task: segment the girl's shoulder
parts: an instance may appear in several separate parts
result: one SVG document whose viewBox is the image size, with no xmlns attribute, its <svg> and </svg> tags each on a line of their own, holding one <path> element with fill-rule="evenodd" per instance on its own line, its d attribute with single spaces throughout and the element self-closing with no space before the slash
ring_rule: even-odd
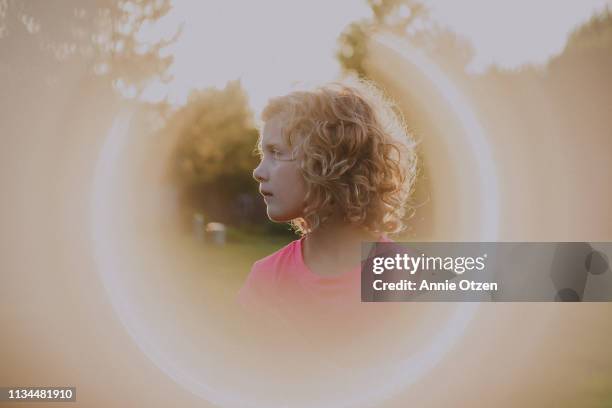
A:
<svg viewBox="0 0 612 408">
<path fill-rule="evenodd" d="M 265 257 L 255 262 L 253 265 L 252 271 L 268 271 L 296 261 L 296 252 L 301 251 L 300 246 L 301 240 L 294 240 L 280 249 Z"/>
<path fill-rule="evenodd" d="M 282 271 L 296 262 L 296 250 L 300 250 L 299 245 L 299 239 L 288 244 L 271 254 L 257 261 L 255 261 L 251 269 L 243 286 L 239 292 L 239 302 L 245 305 L 259 302 L 261 299 L 270 298 L 281 279 Z"/>
</svg>

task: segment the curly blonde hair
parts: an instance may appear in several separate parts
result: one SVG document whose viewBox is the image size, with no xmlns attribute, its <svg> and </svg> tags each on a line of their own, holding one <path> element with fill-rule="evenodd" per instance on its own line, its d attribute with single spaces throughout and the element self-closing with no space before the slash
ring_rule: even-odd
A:
<svg viewBox="0 0 612 408">
<path fill-rule="evenodd" d="M 277 115 L 283 114 L 282 135 L 293 151 L 294 157 L 300 157 L 299 165 L 307 187 L 303 217 L 290 222 L 300 235 L 313 231 L 335 215 L 341 214 L 347 222 L 358 225 L 374 233 L 396 233 L 405 229 L 408 200 L 413 190 L 417 171 L 416 143 L 407 130 L 402 115 L 396 107 L 373 83 L 354 78 L 338 82 L 334 82 L 306 91 L 296 91 L 270 100 L 261 115 L 264 123 Z"/>
</svg>

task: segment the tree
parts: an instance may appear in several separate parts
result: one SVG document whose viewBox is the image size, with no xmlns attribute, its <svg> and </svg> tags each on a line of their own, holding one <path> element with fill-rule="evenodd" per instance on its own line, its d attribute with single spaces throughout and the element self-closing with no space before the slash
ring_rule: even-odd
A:
<svg viewBox="0 0 612 408">
<path fill-rule="evenodd" d="M 169 173 L 171 178 L 182 190 L 187 205 L 195 210 L 200 210 L 217 221 L 232 222 L 236 201 L 241 196 L 248 195 L 254 198 L 257 194 L 257 187 L 251 175 L 258 161 L 254 151 L 259 133 L 253 124 L 253 116 L 249 107 L 247 97 L 239 81 L 230 81 L 223 90 L 212 88 L 192 92 L 186 105 L 172 115 L 163 131 L 166 137 L 176 137 L 176 144 L 169 165 Z"/>
<path fill-rule="evenodd" d="M 8 74 L 20 75 L 23 70 L 27 71 L 24 76 L 35 78 L 45 77 L 53 68 L 49 69 L 49 65 L 56 65 L 56 69 L 64 68 L 72 62 L 88 64 L 97 77 L 133 95 L 138 94 L 152 78 L 167 80 L 166 71 L 172 61 L 172 56 L 161 56 L 160 51 L 175 40 L 180 33 L 180 28 L 172 38 L 164 38 L 148 41 L 140 38 L 139 33 L 144 26 L 155 23 L 171 9 L 170 0 L 68 0 L 53 3 L 31 0 L 7 0 L 0 4 L 0 58 L 9 68 Z"/>
<path fill-rule="evenodd" d="M 565 53 L 578 53 L 582 50 L 609 53 L 612 48 L 612 13 L 608 7 L 605 11 L 592 17 L 590 21 L 582 25 L 571 34 L 566 45 Z"/>
<path fill-rule="evenodd" d="M 359 77 L 368 77 L 363 63 L 367 56 L 367 44 L 370 37 L 374 32 L 381 29 L 405 36 L 410 26 L 427 15 L 426 9 L 420 2 L 412 0 L 367 0 L 373 14 L 372 18 L 351 23 L 341 34 L 338 40 L 339 45 L 336 56 L 344 70 L 356 73 Z"/>
</svg>

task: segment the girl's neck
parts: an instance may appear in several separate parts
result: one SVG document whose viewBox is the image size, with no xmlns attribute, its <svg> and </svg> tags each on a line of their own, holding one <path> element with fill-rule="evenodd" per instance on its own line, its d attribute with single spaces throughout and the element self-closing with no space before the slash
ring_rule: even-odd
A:
<svg viewBox="0 0 612 408">
<path fill-rule="evenodd" d="M 371 233 L 360 227 L 344 223 L 329 223 L 318 228 L 314 231 L 306 235 L 306 240 L 318 246 L 324 246 L 326 247 L 340 245 L 348 243 L 375 240 L 378 238 L 375 234 Z"/>
<path fill-rule="evenodd" d="M 359 227 L 345 223 L 334 223 L 332 222 L 318 228 L 314 231 L 307 234 L 303 241 L 303 257 L 306 264 L 312 271 L 323 276 L 331 276 L 351 268 L 360 263 L 361 255 L 361 242 L 368 241 L 376 241 L 379 237 Z"/>
</svg>

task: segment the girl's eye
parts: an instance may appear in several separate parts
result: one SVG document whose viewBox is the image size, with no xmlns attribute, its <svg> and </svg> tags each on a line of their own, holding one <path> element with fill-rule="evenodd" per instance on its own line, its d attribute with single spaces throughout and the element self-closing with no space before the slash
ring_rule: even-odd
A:
<svg viewBox="0 0 612 408">
<path fill-rule="evenodd" d="M 282 152 L 276 149 L 269 149 L 268 152 L 271 158 L 275 160 L 277 160 L 282 159 Z"/>
<path fill-rule="evenodd" d="M 260 152 L 260 160 L 264 160 L 264 156 L 269 156 L 272 160 L 279 161 L 292 161 L 292 158 L 287 153 L 277 149 L 275 149 L 269 148 L 271 149 L 266 149 L 266 151 L 264 152 Z"/>
</svg>

